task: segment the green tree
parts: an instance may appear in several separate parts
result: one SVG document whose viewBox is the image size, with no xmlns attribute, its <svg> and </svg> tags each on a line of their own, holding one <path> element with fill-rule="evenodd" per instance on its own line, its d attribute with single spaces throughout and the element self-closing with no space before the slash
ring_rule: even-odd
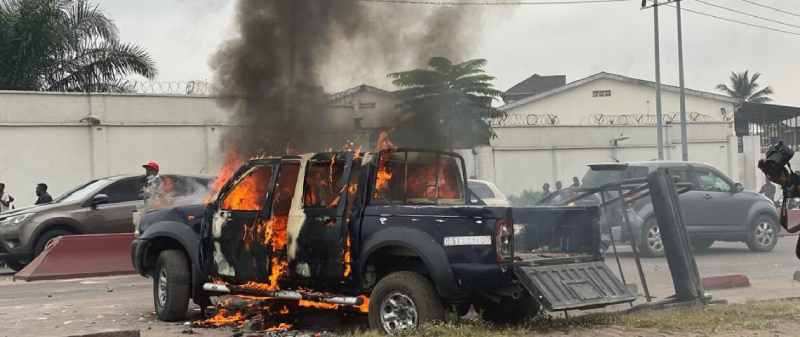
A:
<svg viewBox="0 0 800 337">
<path fill-rule="evenodd" d="M 428 68 L 392 73 L 388 75 L 401 90 L 397 92 L 402 101 L 400 108 L 405 112 L 402 122 L 393 135 L 402 145 L 441 148 L 469 148 L 482 144 L 488 144 L 490 138 L 495 136 L 488 119 L 503 116 L 504 112 L 491 106 L 492 102 L 499 99 L 501 92 L 493 87 L 492 82 L 495 78 L 485 73 L 484 68 L 488 62 L 484 59 L 475 59 L 456 64 L 444 57 L 432 57 L 428 63 Z"/>
<path fill-rule="evenodd" d="M 121 81 L 127 75 L 136 74 L 148 78 L 154 78 L 156 74 L 155 64 L 146 51 L 139 46 L 119 42 L 117 27 L 98 7 L 87 0 L 0 0 L 0 89 L 9 90 L 76 91 L 126 91 Z"/>
<path fill-rule="evenodd" d="M 716 89 L 732 97 L 737 99 L 741 102 L 764 103 L 768 102 L 772 100 L 769 96 L 774 93 L 772 88 L 768 86 L 759 90 L 760 85 L 757 81 L 761 75 L 760 73 L 754 73 L 751 77 L 748 70 L 741 73 L 731 72 L 729 79 L 729 85 L 723 84 L 717 84 Z"/>
</svg>

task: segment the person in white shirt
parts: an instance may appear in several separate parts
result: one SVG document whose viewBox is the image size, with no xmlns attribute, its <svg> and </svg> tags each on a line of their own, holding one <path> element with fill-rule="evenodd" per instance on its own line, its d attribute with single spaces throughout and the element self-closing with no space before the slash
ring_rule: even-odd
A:
<svg viewBox="0 0 800 337">
<path fill-rule="evenodd" d="M 13 209 L 13 205 L 14 199 L 11 195 L 5 192 L 5 185 L 4 183 L 0 183 L 0 213 L 2 213 L 10 210 Z"/>
</svg>

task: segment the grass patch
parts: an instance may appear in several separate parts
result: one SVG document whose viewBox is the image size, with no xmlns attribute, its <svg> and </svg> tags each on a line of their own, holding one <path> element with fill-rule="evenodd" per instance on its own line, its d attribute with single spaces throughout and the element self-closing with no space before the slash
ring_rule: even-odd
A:
<svg viewBox="0 0 800 337">
<path fill-rule="evenodd" d="M 787 300 L 761 301 L 727 305 L 713 305 L 702 307 L 678 308 L 659 310 L 647 310 L 630 314 L 618 313 L 597 313 L 566 318 L 547 316 L 543 316 L 521 325 L 506 327 L 494 327 L 482 321 L 467 320 L 451 323 L 428 325 L 420 329 L 406 333 L 405 336 L 434 337 L 484 337 L 533 336 L 537 334 L 556 331 L 563 332 L 586 329 L 593 329 L 613 326 L 669 332 L 711 333 L 723 331 L 750 330 L 760 330 L 773 328 L 781 322 L 800 320 L 800 300 Z M 354 333 L 353 337 L 379 337 L 383 335 L 373 331 Z"/>
</svg>

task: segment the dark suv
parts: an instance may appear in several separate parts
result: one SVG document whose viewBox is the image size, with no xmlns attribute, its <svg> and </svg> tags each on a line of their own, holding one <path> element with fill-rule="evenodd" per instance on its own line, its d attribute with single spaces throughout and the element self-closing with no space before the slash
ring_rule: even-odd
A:
<svg viewBox="0 0 800 337">
<path fill-rule="evenodd" d="M 0 260 L 5 262 L 12 269 L 19 270 L 44 250 L 49 241 L 62 235 L 113 233 L 133 233 L 132 213 L 142 202 L 142 188 L 144 181 L 144 175 L 120 175 L 92 180 L 73 189 L 56 198 L 53 202 L 41 205 L 14 210 L 0 214 Z M 171 188 L 182 195 L 189 193 L 198 186 L 207 186 L 211 178 L 168 175 L 161 178 L 170 182 Z"/>
<path fill-rule="evenodd" d="M 590 188 L 625 179 L 642 178 L 659 168 L 668 168 L 676 182 L 691 184 L 691 189 L 679 196 L 683 216 L 693 247 L 699 250 L 707 249 L 716 241 L 734 241 L 745 242 L 752 251 L 762 252 L 771 251 L 778 241 L 778 213 L 772 202 L 758 193 L 744 190 L 741 184 L 735 182 L 715 168 L 706 164 L 690 162 L 651 161 L 625 163 L 591 164 L 582 181 L 582 188 Z M 632 221 L 633 233 L 618 224 L 612 225 L 612 232 L 617 238 L 629 241 L 634 238 L 644 256 L 663 256 L 663 246 L 651 203 L 649 198 L 643 198 L 633 204 L 633 209 L 643 221 Z"/>
</svg>

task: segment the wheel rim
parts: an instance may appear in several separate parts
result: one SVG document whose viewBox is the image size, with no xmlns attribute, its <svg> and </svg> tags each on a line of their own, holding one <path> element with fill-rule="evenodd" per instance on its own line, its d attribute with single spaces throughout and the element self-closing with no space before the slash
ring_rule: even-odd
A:
<svg viewBox="0 0 800 337">
<path fill-rule="evenodd" d="M 755 238 L 757 243 L 763 246 L 769 246 L 774 239 L 775 235 L 773 226 L 769 222 L 762 221 L 756 225 L 755 230 Z"/>
<path fill-rule="evenodd" d="M 663 244 L 660 233 L 660 229 L 654 225 L 649 228 L 647 235 L 647 243 L 651 250 L 655 252 L 661 252 L 663 249 Z"/>
<path fill-rule="evenodd" d="M 167 275 L 166 270 L 162 268 L 159 273 L 158 282 L 158 300 L 161 307 L 165 307 L 167 300 Z"/>
<path fill-rule="evenodd" d="M 417 326 L 418 319 L 418 315 L 415 303 L 411 298 L 406 295 L 399 292 L 393 292 L 382 301 L 380 308 L 380 317 L 381 323 L 385 331 L 390 334 L 395 334 L 403 330 L 414 328 Z"/>
</svg>

